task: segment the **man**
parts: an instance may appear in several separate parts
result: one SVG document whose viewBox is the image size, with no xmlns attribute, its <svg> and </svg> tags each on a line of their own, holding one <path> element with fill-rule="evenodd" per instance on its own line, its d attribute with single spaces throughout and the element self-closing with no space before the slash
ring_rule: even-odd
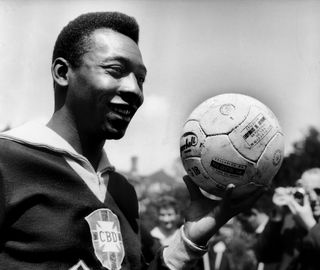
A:
<svg viewBox="0 0 320 270">
<path fill-rule="evenodd" d="M 159 241 L 162 246 L 167 246 L 174 237 L 175 234 L 178 230 L 178 225 L 180 218 L 180 212 L 176 201 L 173 197 L 164 195 L 158 200 L 157 204 L 157 208 L 158 226 L 154 227 L 150 232 L 153 237 Z"/>
<path fill-rule="evenodd" d="M 320 226 L 319 222 L 320 210 L 320 168 L 313 168 L 305 171 L 297 182 L 297 188 L 277 188 L 273 197 L 273 203 L 277 206 L 260 238 L 257 244 L 256 249 L 259 260 L 266 262 L 278 262 L 280 270 L 288 269 L 293 270 L 312 270 L 319 269 L 320 243 Z"/>
<path fill-rule="evenodd" d="M 30 269 L 34 270 L 47 269 L 142 269 L 147 267 L 142 260 L 139 236 L 138 207 L 135 191 L 125 178 L 116 172 L 109 162 L 103 148 L 105 140 L 122 138 L 133 116 L 143 101 L 143 85 L 146 75 L 146 70 L 138 45 L 139 27 L 133 18 L 117 12 L 100 12 L 84 14 L 70 22 L 59 34 L 54 48 L 52 62 L 52 75 L 54 83 L 55 107 L 53 115 L 46 126 L 25 126 L 12 130 L 1 136 L 0 167 L 2 188 L 0 198 L 4 200 L 1 206 L 1 234 L 0 269 Z M 231 185 L 227 188 L 225 199 L 219 203 L 204 198 L 198 188 L 186 176 L 185 180 L 189 189 L 192 202 L 189 209 L 186 222 L 171 245 L 160 251 L 155 259 L 150 265 L 149 269 L 179 269 L 186 268 L 205 253 L 207 240 L 229 219 L 244 209 L 260 196 L 263 191 L 254 185 L 244 186 L 244 198 L 234 198 Z"/>
<path fill-rule="evenodd" d="M 269 220 L 269 216 L 271 211 L 273 207 L 272 203 L 271 196 L 267 195 L 258 199 L 250 209 L 238 215 L 237 219 L 240 223 L 246 237 L 246 241 L 250 249 L 254 249 L 255 243 L 260 236 L 263 232 Z M 263 263 L 258 261 L 255 269 L 260 270 L 273 270 L 277 269 L 278 265 L 277 263 Z"/>
</svg>

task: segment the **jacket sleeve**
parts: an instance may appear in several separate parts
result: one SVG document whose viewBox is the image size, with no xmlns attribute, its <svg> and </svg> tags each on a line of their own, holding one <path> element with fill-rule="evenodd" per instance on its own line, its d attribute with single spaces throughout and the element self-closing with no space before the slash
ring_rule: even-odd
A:
<svg viewBox="0 0 320 270">
<path fill-rule="evenodd" d="M 197 246 L 189 240 L 188 240 L 184 234 L 183 225 L 177 233 L 176 233 L 174 238 L 169 245 L 160 250 L 155 258 L 149 266 L 148 270 L 157 270 L 174 269 L 178 270 L 183 269 L 189 269 L 193 267 L 198 261 L 208 250 L 198 246 Z"/>
<path fill-rule="evenodd" d="M 254 248 L 258 261 L 266 263 L 279 262 L 281 258 L 282 252 L 282 247 L 281 240 L 282 236 L 281 234 L 282 222 L 277 222 L 269 221 L 265 228 L 263 232 L 257 236 L 257 241 L 254 247 Z"/>
<path fill-rule="evenodd" d="M 320 253 L 320 223 L 317 223 L 309 232 L 304 238 L 303 241 L 303 248 L 311 251 L 312 250 L 318 251 L 317 252 L 319 255 Z"/>
<path fill-rule="evenodd" d="M 4 222 L 5 208 L 5 193 L 4 189 L 3 176 L 1 170 L 0 171 L 0 228 L 1 232 L 3 227 Z M 2 234 L 0 232 L 0 234 L 1 236 Z"/>
<path fill-rule="evenodd" d="M 164 261 L 163 254 L 164 247 L 162 247 L 157 253 L 153 260 L 152 260 L 150 264 L 145 264 L 145 268 L 142 270 L 169 270 L 168 266 L 166 265 Z"/>
<path fill-rule="evenodd" d="M 319 265 L 320 247 L 320 223 L 317 223 L 308 233 L 303 239 L 302 241 L 301 254 L 301 261 L 308 265 L 315 265 L 313 266 Z M 317 269 L 319 268 L 314 268 Z"/>
</svg>

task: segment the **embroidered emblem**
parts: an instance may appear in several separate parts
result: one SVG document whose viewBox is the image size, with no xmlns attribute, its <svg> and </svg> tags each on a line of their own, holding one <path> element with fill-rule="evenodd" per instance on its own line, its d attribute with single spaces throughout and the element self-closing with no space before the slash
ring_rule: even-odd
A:
<svg viewBox="0 0 320 270">
<path fill-rule="evenodd" d="M 96 256 L 103 266 L 111 270 L 119 270 L 125 254 L 124 249 L 122 237 L 120 228 L 120 224 L 117 216 L 110 210 L 106 208 L 97 209 L 85 218 L 88 223 L 90 228 L 92 241 L 95 253 Z"/>
<path fill-rule="evenodd" d="M 70 268 L 69 270 L 90 270 L 82 260 L 80 260 L 77 264 Z"/>
</svg>

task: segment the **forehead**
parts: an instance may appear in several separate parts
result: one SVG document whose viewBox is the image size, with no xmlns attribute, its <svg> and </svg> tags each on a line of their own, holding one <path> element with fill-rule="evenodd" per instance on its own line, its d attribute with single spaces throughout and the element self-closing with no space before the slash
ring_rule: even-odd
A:
<svg viewBox="0 0 320 270">
<path fill-rule="evenodd" d="M 310 189 L 319 189 L 320 187 L 320 174 L 315 174 L 307 173 L 303 175 L 301 179 L 298 180 L 298 184 L 299 183 L 304 187 Z"/>
<path fill-rule="evenodd" d="M 120 58 L 126 59 L 140 67 L 145 69 L 143 62 L 141 53 L 139 48 L 137 44 L 130 38 L 120 33 L 114 31 L 110 29 L 97 29 L 90 34 L 89 41 L 89 48 L 86 54 L 93 54 L 99 60 L 103 61 L 105 58 L 110 59 L 117 58 L 122 59 Z"/>
</svg>

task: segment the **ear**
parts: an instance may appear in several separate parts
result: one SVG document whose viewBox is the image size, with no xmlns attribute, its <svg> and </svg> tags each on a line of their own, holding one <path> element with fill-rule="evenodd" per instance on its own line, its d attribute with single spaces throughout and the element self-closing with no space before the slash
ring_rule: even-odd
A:
<svg viewBox="0 0 320 270">
<path fill-rule="evenodd" d="M 56 58 L 52 64 L 51 71 L 53 79 L 55 83 L 62 87 L 68 86 L 68 74 L 70 67 L 68 61 L 63 58 L 59 57 L 60 58 Z"/>
</svg>

